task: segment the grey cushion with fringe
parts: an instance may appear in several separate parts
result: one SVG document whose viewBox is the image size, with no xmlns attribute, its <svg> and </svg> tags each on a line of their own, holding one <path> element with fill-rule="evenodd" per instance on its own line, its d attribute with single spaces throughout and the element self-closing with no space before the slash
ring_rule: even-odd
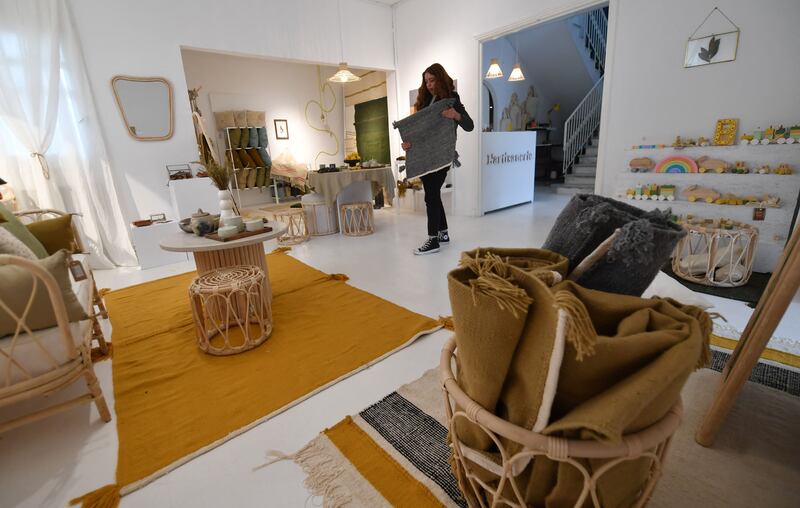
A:
<svg viewBox="0 0 800 508">
<path fill-rule="evenodd" d="M 660 210 L 646 211 L 616 200 L 591 194 L 580 194 L 573 197 L 558 217 L 543 247 L 563 255 L 569 259 L 569 271 L 573 269 L 601 243 L 619 228 L 621 232 L 607 253 L 576 282 L 585 287 L 615 293 L 640 296 L 656 276 L 660 268 L 669 259 L 676 244 L 686 233 L 681 227 L 670 220 L 671 210 Z"/>
</svg>

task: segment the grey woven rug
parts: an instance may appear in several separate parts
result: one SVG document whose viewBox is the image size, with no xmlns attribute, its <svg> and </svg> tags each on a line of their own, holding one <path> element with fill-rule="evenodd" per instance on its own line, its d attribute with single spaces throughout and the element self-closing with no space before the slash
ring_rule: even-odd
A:
<svg viewBox="0 0 800 508">
<path fill-rule="evenodd" d="M 404 142 L 409 142 L 413 145 L 406 153 L 406 177 L 410 179 L 443 169 L 451 165 L 455 157 L 456 133 L 454 120 L 442 117 L 442 112 L 454 105 L 455 99 L 450 98 L 440 100 L 414 114 L 393 123 L 394 128 L 398 129 Z"/>
</svg>

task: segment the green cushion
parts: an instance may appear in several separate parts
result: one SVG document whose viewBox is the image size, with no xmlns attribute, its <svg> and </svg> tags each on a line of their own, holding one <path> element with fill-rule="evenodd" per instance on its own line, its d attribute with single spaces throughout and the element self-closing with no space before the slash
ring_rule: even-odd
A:
<svg viewBox="0 0 800 508">
<path fill-rule="evenodd" d="M 16 265 L 0 265 L 0 278 L 3 282 L 0 286 L 0 300 L 17 316 L 21 315 L 26 307 L 32 291 L 34 279 L 29 270 Z M 53 275 L 61 291 L 70 322 L 88 319 L 85 311 L 79 302 L 71 287 L 69 271 L 67 264 L 68 254 L 64 249 L 36 262 Z M 48 292 L 37 278 L 37 285 L 35 297 L 24 323 L 33 331 L 56 326 L 56 319 Z M 0 305 L 0 337 L 14 333 L 16 329 L 16 322 Z"/>
<path fill-rule="evenodd" d="M 77 242 L 72 227 L 72 215 L 66 215 L 50 219 L 37 221 L 25 226 L 43 246 L 49 255 L 63 249 L 74 253 L 79 251 Z"/>
<path fill-rule="evenodd" d="M 0 225 L 10 232 L 31 249 L 38 258 L 42 259 L 48 256 L 48 252 L 42 244 L 25 226 L 16 216 L 0 202 L 0 215 L 5 221 Z"/>
</svg>

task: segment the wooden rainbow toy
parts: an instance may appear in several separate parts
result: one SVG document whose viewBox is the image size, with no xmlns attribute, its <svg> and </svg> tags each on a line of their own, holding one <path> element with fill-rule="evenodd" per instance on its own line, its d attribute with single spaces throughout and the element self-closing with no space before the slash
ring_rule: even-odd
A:
<svg viewBox="0 0 800 508">
<path fill-rule="evenodd" d="M 657 173 L 698 173 L 698 167 L 696 163 L 693 159 L 683 156 L 672 156 L 664 159 L 656 166 L 655 171 Z"/>
</svg>

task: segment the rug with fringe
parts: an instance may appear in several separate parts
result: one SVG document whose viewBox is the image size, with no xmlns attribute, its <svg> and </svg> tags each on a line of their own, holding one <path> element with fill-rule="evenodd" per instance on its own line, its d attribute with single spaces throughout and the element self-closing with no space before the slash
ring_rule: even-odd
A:
<svg viewBox="0 0 800 508">
<path fill-rule="evenodd" d="M 110 507 L 118 505 L 120 496 L 132 492 L 186 462 L 412 343 L 416 338 L 441 328 L 441 322 L 415 313 L 347 284 L 347 276 L 320 272 L 280 251 L 266 256 L 272 288 L 273 332 L 268 340 L 253 350 L 230 356 L 211 356 L 198 350 L 187 288 L 197 273 L 186 273 L 110 292 L 104 297 L 113 329 L 112 373 L 119 447 L 116 484 L 106 486 L 72 501 L 87 507 Z"/>
<path fill-rule="evenodd" d="M 305 485 L 309 490 L 313 506 L 365 506 L 462 507 L 466 504 L 450 468 L 444 400 L 437 370 L 433 369 L 357 414 L 348 417 L 323 432 L 296 453 L 290 455 L 269 451 L 270 463 L 287 459 L 294 460 L 306 473 Z M 664 473 L 648 506 L 654 507 L 695 506 L 714 507 L 793 506 L 800 493 L 800 441 L 795 438 L 794 426 L 800 416 L 800 399 L 756 383 L 747 383 L 711 449 L 696 444 L 693 436 L 713 396 L 721 375 L 710 369 L 701 369 L 690 377 L 682 393 L 685 409 L 684 420 L 673 438 Z"/>
</svg>

